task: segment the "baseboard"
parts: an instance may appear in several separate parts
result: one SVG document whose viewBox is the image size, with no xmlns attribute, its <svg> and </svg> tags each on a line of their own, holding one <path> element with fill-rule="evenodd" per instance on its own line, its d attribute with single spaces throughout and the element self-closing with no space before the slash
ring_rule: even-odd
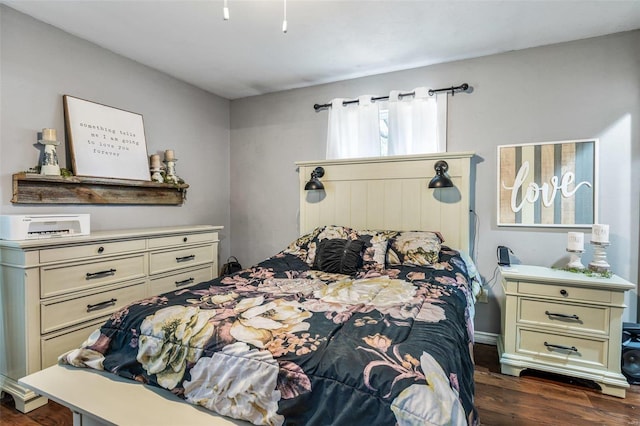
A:
<svg viewBox="0 0 640 426">
<path fill-rule="evenodd" d="M 497 346 L 498 334 L 479 331 L 475 331 L 474 333 L 474 337 L 475 343 L 485 344 L 490 345 Z"/>
</svg>

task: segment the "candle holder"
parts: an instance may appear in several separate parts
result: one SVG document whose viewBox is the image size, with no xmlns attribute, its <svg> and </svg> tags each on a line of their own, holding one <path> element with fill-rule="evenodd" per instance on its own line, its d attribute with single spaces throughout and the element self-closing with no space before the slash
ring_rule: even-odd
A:
<svg viewBox="0 0 640 426">
<path fill-rule="evenodd" d="M 162 183 L 164 182 L 164 178 L 162 174 L 163 172 L 160 160 L 160 156 L 156 154 L 150 156 L 150 166 L 151 180 L 157 182 Z"/>
<path fill-rule="evenodd" d="M 594 256 L 592 261 L 588 265 L 590 270 L 601 273 L 610 271 L 610 266 L 607 261 L 606 256 L 606 248 L 611 244 L 607 242 L 599 242 L 591 241 L 594 251 Z"/>
<path fill-rule="evenodd" d="M 584 270 L 585 268 L 581 261 L 581 257 L 584 250 L 578 250 L 566 249 L 566 250 L 570 255 L 570 260 L 568 264 L 567 263 L 567 268 L 571 269 Z"/>
<path fill-rule="evenodd" d="M 166 165 L 166 172 L 165 181 L 169 183 L 173 183 L 178 184 L 180 180 L 180 178 L 176 175 L 175 170 L 175 164 L 178 160 L 176 158 L 172 158 L 172 159 L 164 161 Z"/>
<path fill-rule="evenodd" d="M 42 139 L 37 141 L 44 146 L 44 151 L 41 164 L 40 171 L 40 175 L 53 175 L 60 176 L 61 174 L 57 156 L 56 147 L 61 143 L 55 140 L 44 139 L 44 135 Z"/>
<path fill-rule="evenodd" d="M 160 168 L 152 168 L 150 169 L 151 175 L 151 179 L 156 182 L 163 183 L 164 181 L 164 179 L 162 175 L 162 169 Z"/>
</svg>

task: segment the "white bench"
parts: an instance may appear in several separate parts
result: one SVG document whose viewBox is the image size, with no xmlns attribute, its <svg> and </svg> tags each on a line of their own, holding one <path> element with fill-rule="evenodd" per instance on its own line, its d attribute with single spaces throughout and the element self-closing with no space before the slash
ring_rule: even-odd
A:
<svg viewBox="0 0 640 426">
<path fill-rule="evenodd" d="M 19 379 L 20 384 L 72 410 L 74 426 L 131 425 L 140 426 L 149 425 L 158 426 L 165 425 L 169 426 L 184 425 L 194 426 L 201 425 L 213 426 L 250 425 L 250 423 L 221 416 L 197 406 L 189 404 L 167 391 L 138 383 L 110 374 L 94 370 L 56 365 Z"/>
</svg>

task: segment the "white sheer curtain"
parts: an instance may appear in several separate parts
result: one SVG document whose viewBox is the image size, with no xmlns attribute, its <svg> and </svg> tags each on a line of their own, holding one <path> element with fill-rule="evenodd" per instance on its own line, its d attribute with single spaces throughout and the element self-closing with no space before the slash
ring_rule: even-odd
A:
<svg viewBox="0 0 640 426">
<path fill-rule="evenodd" d="M 381 156 L 380 145 L 379 112 L 378 105 L 371 100 L 372 96 L 366 95 L 358 97 L 359 102 L 346 105 L 342 104 L 345 99 L 333 99 L 331 105 L 328 124 L 326 159 L 365 157 Z"/>
<path fill-rule="evenodd" d="M 446 152 L 446 109 L 447 95 L 439 96 L 430 96 L 426 87 L 421 87 L 414 89 L 415 96 L 399 97 L 400 91 L 390 91 L 389 100 L 388 123 L 389 127 L 388 146 L 388 155 L 403 155 L 440 152 Z"/>
</svg>

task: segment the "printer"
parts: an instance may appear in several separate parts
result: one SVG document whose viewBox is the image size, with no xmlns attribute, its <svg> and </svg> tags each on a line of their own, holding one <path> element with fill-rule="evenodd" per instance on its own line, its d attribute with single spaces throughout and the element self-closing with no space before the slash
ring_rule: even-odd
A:
<svg viewBox="0 0 640 426">
<path fill-rule="evenodd" d="M 19 214 L 15 215 L 0 215 L 0 239 L 9 240 L 24 240 L 86 235 L 90 235 L 90 214 L 82 214 L 22 215 Z"/>
</svg>

